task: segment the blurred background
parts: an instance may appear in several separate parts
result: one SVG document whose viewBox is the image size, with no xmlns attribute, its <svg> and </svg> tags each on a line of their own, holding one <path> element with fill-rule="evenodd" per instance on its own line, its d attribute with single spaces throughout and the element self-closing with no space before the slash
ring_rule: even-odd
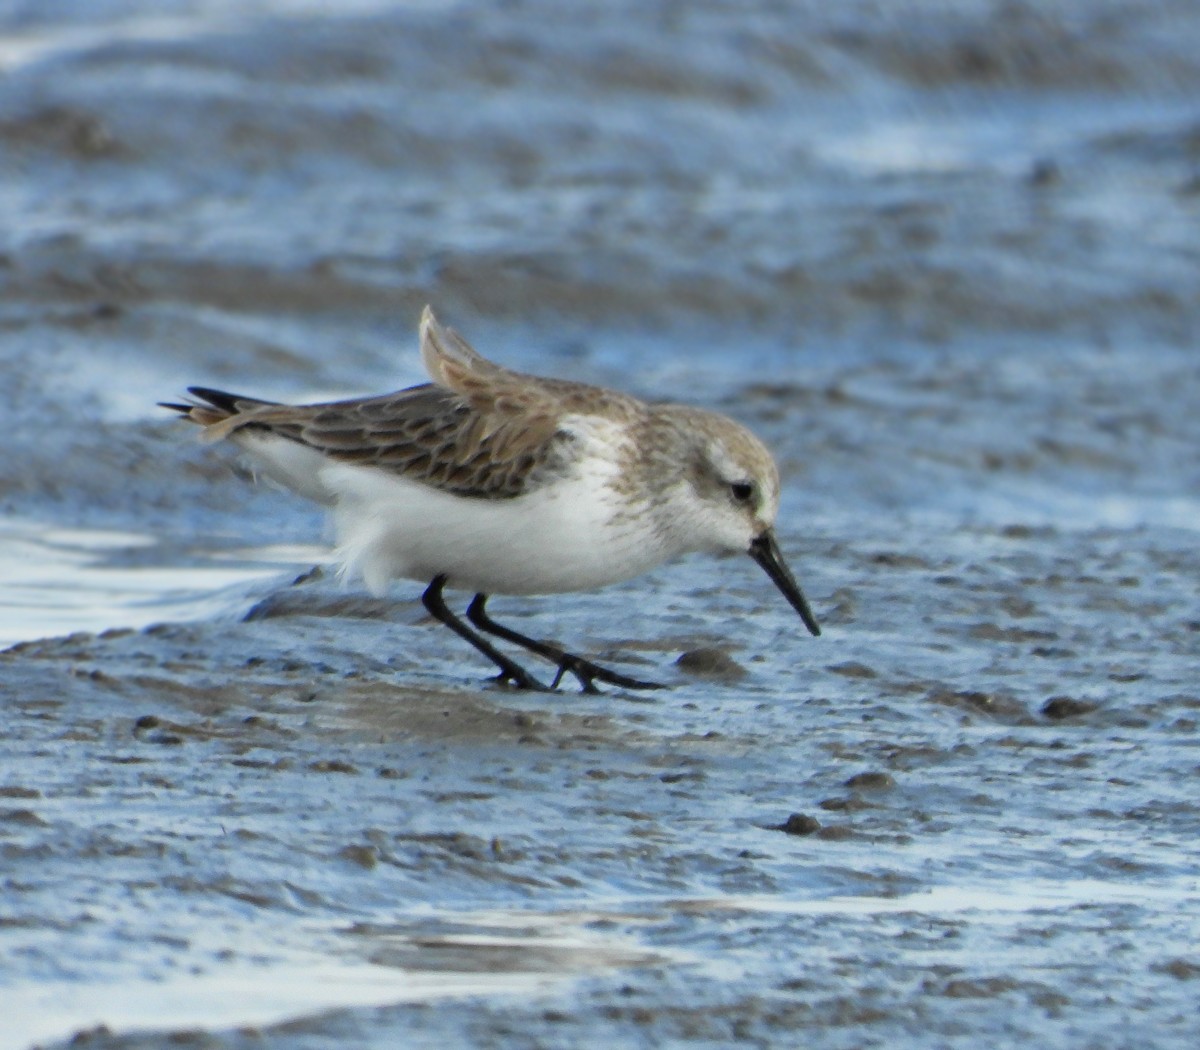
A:
<svg viewBox="0 0 1200 1050">
<path fill-rule="evenodd" d="M 0 388 L 8 454 L 0 462 L 0 506 L 8 515 L 107 525 L 182 513 L 228 515 L 198 488 L 178 427 L 161 426 L 155 403 L 197 382 L 288 398 L 380 391 L 420 381 L 414 325 L 426 301 L 484 349 L 511 364 L 684 400 L 771 401 L 781 454 L 805 489 L 806 514 L 931 510 L 976 497 L 947 491 L 989 473 L 1022 503 L 1047 484 L 1087 503 L 1123 490 L 1160 500 L 1196 490 L 1195 429 L 1183 398 L 1200 306 L 1200 11 L 1189 0 L 903 3 L 438 3 L 182 0 L 28 3 L 5 0 L 0 45 Z"/>
</svg>

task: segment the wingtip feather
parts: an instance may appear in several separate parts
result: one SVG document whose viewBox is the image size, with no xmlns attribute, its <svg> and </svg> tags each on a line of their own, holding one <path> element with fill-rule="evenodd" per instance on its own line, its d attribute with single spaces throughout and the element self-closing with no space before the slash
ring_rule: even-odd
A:
<svg viewBox="0 0 1200 1050">
<path fill-rule="evenodd" d="M 489 383 L 506 374 L 507 370 L 490 361 L 478 352 L 451 327 L 442 325 L 437 319 L 431 307 L 427 305 L 422 312 L 419 330 L 421 355 L 427 371 L 434 383 L 457 393 L 465 393 L 473 378 Z"/>
</svg>

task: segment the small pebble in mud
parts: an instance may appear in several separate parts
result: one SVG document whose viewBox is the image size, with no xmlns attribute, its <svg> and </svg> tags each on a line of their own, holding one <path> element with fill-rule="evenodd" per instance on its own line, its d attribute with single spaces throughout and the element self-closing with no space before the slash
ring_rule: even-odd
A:
<svg viewBox="0 0 1200 1050">
<path fill-rule="evenodd" d="M 1061 168 L 1052 160 L 1043 158 L 1035 161 L 1028 172 L 1027 180 L 1030 186 L 1042 188 L 1058 184 L 1062 177 Z"/>
<path fill-rule="evenodd" d="M 833 797 L 821 800 L 818 804 L 823 810 L 831 812 L 854 812 L 872 808 L 871 804 L 861 798 L 856 797 L 839 798 Z"/>
<path fill-rule="evenodd" d="M 318 760 L 308 764 L 309 770 L 320 773 L 330 773 L 357 774 L 359 770 L 351 764 L 340 760 Z"/>
<path fill-rule="evenodd" d="M 946 982 L 940 989 L 931 981 L 926 982 L 924 990 L 930 993 L 940 994 L 949 998 L 984 999 L 997 997 L 1018 988 L 1020 984 L 1013 978 L 1000 976 L 977 979 L 954 979 Z"/>
<path fill-rule="evenodd" d="M 1156 972 L 1165 973 L 1179 980 L 1192 980 L 1200 978 L 1200 964 L 1181 958 L 1176 958 L 1165 963 L 1153 965 L 1151 969 Z"/>
<path fill-rule="evenodd" d="M 136 719 L 133 726 L 133 735 L 145 743 L 156 744 L 167 746 L 181 746 L 184 742 L 184 738 L 177 733 L 166 730 L 167 725 L 159 716 L 150 715 L 144 715 Z M 154 730 L 163 730 L 158 732 Z"/>
<path fill-rule="evenodd" d="M 826 668 L 831 672 L 848 678 L 865 679 L 872 679 L 877 677 L 877 672 L 869 666 L 856 661 L 847 661 L 842 663 L 830 665 Z"/>
<path fill-rule="evenodd" d="M 355 844 L 343 847 L 336 855 L 341 859 L 367 870 L 375 868 L 378 862 L 378 851 L 372 846 Z"/>
<path fill-rule="evenodd" d="M 42 797 L 42 792 L 38 789 L 12 785 L 0 786 L 0 798 L 8 798 L 33 799 Z"/>
<path fill-rule="evenodd" d="M 845 781 L 845 786 L 852 789 L 866 791 L 883 791 L 893 789 L 896 785 L 894 778 L 888 773 L 880 771 L 869 771 L 854 775 Z"/>
<path fill-rule="evenodd" d="M 951 707 L 962 708 L 992 717 L 998 720 L 1019 722 L 1028 720 L 1028 714 L 1022 704 L 1014 698 L 998 693 L 992 693 L 975 690 L 954 690 L 938 686 L 927 694 L 927 699 L 936 704 Z"/>
<path fill-rule="evenodd" d="M 110 1029 L 104 1025 L 99 1025 L 94 1028 L 77 1030 L 68 1041 L 69 1046 L 85 1046 L 93 1041 L 108 1040 L 112 1034 Z"/>
<path fill-rule="evenodd" d="M 33 827 L 45 827 L 50 826 L 35 811 L 27 809 L 0 810 L 0 822 Z"/>
<path fill-rule="evenodd" d="M 813 834 L 821 829 L 822 825 L 814 818 L 806 814 L 792 813 L 783 824 L 776 826 L 777 829 L 791 835 L 804 836 Z"/>
<path fill-rule="evenodd" d="M 718 678 L 730 680 L 743 678 L 747 673 L 745 668 L 723 651 L 715 648 L 700 648 L 683 652 L 676 662 L 677 666 L 687 673 L 703 677 Z"/>
<path fill-rule="evenodd" d="M 1055 720 L 1059 720 L 1086 715 L 1097 709 L 1096 704 L 1061 695 L 1050 698 L 1041 708 L 1041 712 L 1045 717 Z"/>
</svg>

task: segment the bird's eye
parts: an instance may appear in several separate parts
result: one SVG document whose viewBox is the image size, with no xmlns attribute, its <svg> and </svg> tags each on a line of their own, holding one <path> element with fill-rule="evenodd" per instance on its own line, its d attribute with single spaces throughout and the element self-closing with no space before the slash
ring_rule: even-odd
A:
<svg viewBox="0 0 1200 1050">
<path fill-rule="evenodd" d="M 752 483 L 748 482 L 735 482 L 730 484 L 730 492 L 735 502 L 742 503 L 750 502 L 754 494 L 754 487 Z"/>
</svg>

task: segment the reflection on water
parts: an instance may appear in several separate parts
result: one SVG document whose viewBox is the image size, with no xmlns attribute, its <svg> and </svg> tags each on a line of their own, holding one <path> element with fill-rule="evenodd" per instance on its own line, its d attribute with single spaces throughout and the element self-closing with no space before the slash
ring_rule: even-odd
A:
<svg viewBox="0 0 1200 1050">
<path fill-rule="evenodd" d="M 625 931 L 679 923 L 681 917 L 784 915 L 862 919 L 885 916 L 921 915 L 931 920 L 968 917 L 973 924 L 1015 926 L 1040 913 L 1157 901 L 1179 908 L 1197 895 L 1193 879 L 1137 888 L 1093 878 L 1060 881 L 1036 880 L 1020 885 L 937 886 L 914 894 L 803 899 L 784 895 L 737 895 L 667 900 L 609 900 L 607 906 L 549 911 L 498 909 L 459 912 L 427 908 L 389 924 L 357 923 L 347 929 L 307 929 L 303 945 L 236 962 L 220 961 L 163 979 L 124 980 L 117 984 L 53 981 L 6 989 L 0 996 L 6 1024 L 0 1035 L 0 1050 L 21 1050 L 37 1040 L 53 1040 L 102 1024 L 117 1030 L 267 1026 L 287 1021 L 301 1029 L 317 1015 L 341 1008 L 389 1006 L 471 996 L 538 996 L 576 977 L 608 971 L 686 965 L 722 970 L 729 963 L 717 956 L 709 960 L 684 949 L 649 948 Z"/>
<path fill-rule="evenodd" d="M 139 628 L 164 620 L 195 620 L 228 614 L 245 605 L 248 584 L 277 576 L 281 566 L 308 566 L 325 556 L 318 548 L 283 546 L 227 553 L 198 565 L 138 563 L 156 545 L 153 537 L 120 531 L 61 528 L 24 522 L 0 524 L 0 645 L 82 631 L 99 631 L 115 628 Z"/>
<path fill-rule="evenodd" d="M 1060 881 L 1033 880 L 991 887 L 940 885 L 918 893 L 893 896 L 835 896 L 818 899 L 800 899 L 784 896 L 735 896 L 679 902 L 677 907 L 697 915 L 724 911 L 768 914 L 865 916 L 891 914 L 912 914 L 930 916 L 970 915 L 995 919 L 1011 915 L 1016 921 L 1034 912 L 1073 908 L 1082 905 L 1097 907 L 1110 904 L 1143 904 L 1151 900 L 1178 905 L 1197 897 L 1200 892 L 1193 879 L 1173 879 L 1154 885 L 1129 885 L 1095 879 L 1076 879 Z"/>
<path fill-rule="evenodd" d="M 117 984 L 53 981 L 0 990 L 0 1006 L 6 1023 L 0 1031 L 0 1050 L 23 1050 L 35 1041 L 59 1039 L 101 1024 L 119 1030 L 164 1028 L 262 1026 L 311 1017 L 334 1009 L 435 1001 L 442 998 L 490 995 L 535 996 L 570 978 L 614 969 L 643 967 L 667 960 L 662 953 L 648 951 L 623 935 L 586 928 L 603 915 L 596 913 L 544 913 L 491 911 L 459 914 L 448 924 L 447 913 L 417 917 L 404 925 L 374 926 L 360 924 L 346 931 L 307 930 L 310 942 L 278 958 L 215 964 L 212 968 L 155 979 L 124 980 Z M 368 959 L 343 958 L 347 934 L 352 954 Z"/>
<path fill-rule="evenodd" d="M 23 1050 L 38 1041 L 60 1039 L 101 1024 L 110 1028 L 129 1029 L 267 1025 L 335 1009 L 359 1006 L 379 1006 L 444 997 L 510 993 L 537 994 L 556 979 L 551 974 L 419 973 L 357 963 L 342 964 L 312 957 L 284 965 L 265 967 L 239 967 L 213 974 L 182 976 L 167 980 L 123 981 L 116 985 L 93 985 L 76 982 L 42 983 L 10 991 L 13 1002 L 5 1004 L 6 1022 L 0 1037 L 0 1050 Z"/>
</svg>

